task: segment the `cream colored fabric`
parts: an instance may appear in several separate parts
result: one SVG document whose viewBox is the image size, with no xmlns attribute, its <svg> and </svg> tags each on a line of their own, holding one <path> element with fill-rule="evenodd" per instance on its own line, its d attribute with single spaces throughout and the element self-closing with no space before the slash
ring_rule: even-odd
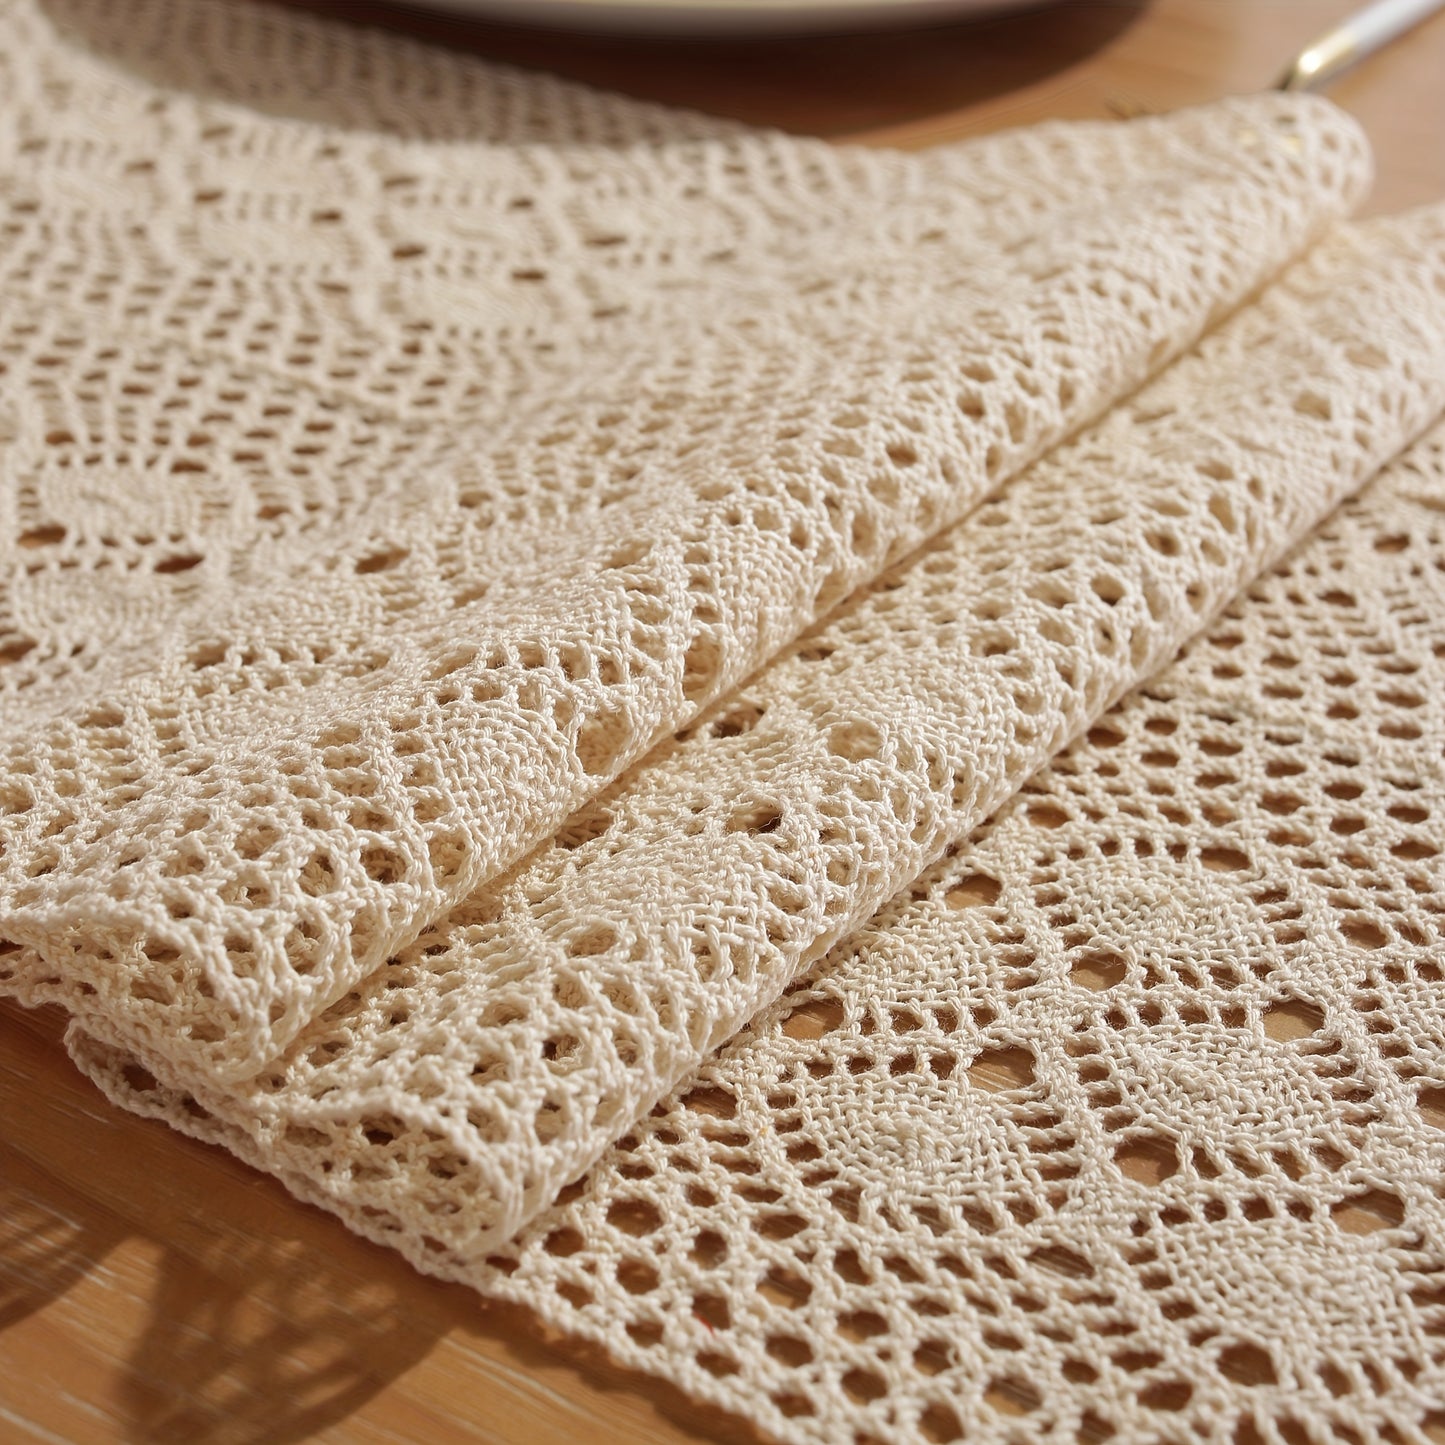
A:
<svg viewBox="0 0 1445 1445">
<path fill-rule="evenodd" d="M 703 723 L 625 779 L 512 875 L 475 895 L 307 1031 L 255 1081 L 221 1090 L 163 1059 L 145 1058 L 157 1075 L 253 1133 L 278 1166 L 316 1178 L 351 1210 L 380 1209 L 465 1261 L 496 1247 L 805 967 L 971 829 L 1128 686 L 1154 670 L 1247 580 L 1445 406 L 1445 303 L 1419 311 L 1440 265 L 1445 225 L 1433 215 L 1342 234 L 1149 387 L 1017 480 L 999 497 L 777 661 Z M 113 1024 L 87 1017 L 86 1027 L 119 1043 Z"/>
<path fill-rule="evenodd" d="M 487 1292 L 537 1304 L 551 1320 L 756 1421 L 777 1438 L 802 1440 L 1225 1439 L 1428 1439 L 1445 1401 L 1445 1202 L 1445 429 L 1440 427 L 1242 598 L 1177 664 L 1128 697 L 953 856 L 923 876 L 594 1169 L 576 1200 L 548 1212 L 514 1245 L 463 1275 Z"/>
<path fill-rule="evenodd" d="M 1445 1233 L 1439 1186 L 1445 1124 L 1445 1016 L 1440 1008 L 1445 789 L 1445 428 L 1438 428 L 1239 600 L 1182 659 L 1123 700 L 968 842 L 924 874 L 659 1108 L 512 1243 L 485 1259 L 440 1248 L 450 1183 L 438 1154 L 429 1187 L 412 1176 L 410 1199 L 432 1196 L 431 1216 L 378 1208 L 356 1169 L 392 1172 L 403 1133 L 362 1141 L 297 1130 L 283 1149 L 157 1084 L 124 1056 L 72 1031 L 75 1057 L 118 1102 L 230 1147 L 426 1268 L 513 1300 L 789 1440 L 1074 1438 L 1415 1439 L 1445 1390 L 1438 1340 Z M 390 970 L 390 998 L 424 991 L 429 958 Z M 1384 356 L 1337 333 L 1334 342 L 1376 362 Z M 1137 582 L 1115 606 L 1139 605 Z"/>
<path fill-rule="evenodd" d="M 659 139 L 657 113 L 503 76 L 452 61 L 478 141 L 433 143 L 276 119 L 155 85 L 54 35 L 48 13 L 16 0 L 7 9 L 10 247 L 9 573 L 0 907 L 8 936 L 38 952 L 10 981 L 29 998 L 61 993 L 145 1050 L 223 1081 L 251 1076 L 312 1018 L 477 887 L 545 840 L 600 787 L 851 592 L 1120 395 L 1268 277 L 1359 194 L 1367 165 L 1354 127 L 1322 104 L 1270 98 L 1133 126 L 1060 128 L 922 163 L 740 131 Z M 110 5 L 59 12 L 148 55 L 147 42 L 180 46 L 189 74 L 292 70 L 306 93 L 348 92 L 379 48 L 234 8 L 140 6 L 128 22 Z M 386 117 L 445 62 L 382 85 Z M 421 132 L 463 123 L 461 100 Z"/>
<path fill-rule="evenodd" d="M 1432 508 L 1445 509 L 1439 446 L 1390 461 L 1445 410 L 1445 212 L 1338 227 L 1368 171 L 1353 125 L 1321 102 L 1265 96 L 1126 125 L 1054 126 L 915 158 L 833 148 L 641 106 L 244 6 L 13 1 L 2 11 L 5 427 L 0 989 L 72 1010 L 71 1052 L 114 1100 L 229 1147 L 428 1270 L 510 1298 L 792 1441 L 1191 1434 L 1414 1431 L 1440 1382 L 1430 1347 L 1435 1161 L 1403 1084 L 1445 1076 L 1429 1011 L 1440 759 Z M 1383 465 L 1386 475 L 1168 668 L 1179 648 Z M 1283 1339 L 1279 1320 L 1324 1310 L 1314 1339 Z M 1345 1309 L 1322 1310 L 1330 1272 L 1350 1271 Z"/>
</svg>

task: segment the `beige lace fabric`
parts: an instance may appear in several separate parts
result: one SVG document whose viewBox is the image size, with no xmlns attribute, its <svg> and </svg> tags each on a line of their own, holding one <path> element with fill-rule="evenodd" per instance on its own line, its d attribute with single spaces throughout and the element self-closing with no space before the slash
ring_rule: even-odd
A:
<svg viewBox="0 0 1445 1445">
<path fill-rule="evenodd" d="M 71 1052 L 113 1100 L 229 1147 L 425 1269 L 510 1299 L 788 1440 L 1415 1438 L 1438 1403 L 1438 1055 L 1439 854 L 1442 445 L 1415 441 L 1445 409 L 1445 210 L 1343 227 L 1369 168 L 1354 126 L 1322 102 L 1266 96 L 1123 125 L 1054 125 L 914 158 L 830 147 L 668 112 L 243 5 L 12 0 L 0 10 L 4 591 L 0 598 L 0 990 L 72 1011 Z"/>
<path fill-rule="evenodd" d="M 576 141 L 513 132 L 520 79 L 477 103 L 485 140 L 458 149 L 279 122 L 86 61 L 24 4 L 10 6 L 13 112 L 12 359 L 13 570 L 0 903 L 9 937 L 37 951 L 12 983 L 33 997 L 53 989 L 148 1052 L 227 1083 L 252 1076 L 307 1023 L 474 890 L 549 837 L 600 788 L 846 596 L 1133 386 L 1273 273 L 1361 193 L 1366 163 L 1354 127 L 1324 106 L 1271 98 L 1134 126 L 1066 129 L 925 165 L 732 132 L 695 144 L 609 144 L 628 108 L 596 102 Z M 127 45 L 158 32 L 212 45 L 211 70 L 275 64 L 268 30 L 248 39 L 242 10 L 138 7 Z M 379 399 L 335 350 L 406 353 L 422 335 L 435 354 Z M 881 207 L 891 191 L 942 196 L 928 233 Z M 470 210 L 422 181 L 443 165 L 475 197 Z M 330 37 L 342 89 L 365 60 Z M 296 39 L 297 84 L 322 67 Z M 839 168 L 863 173 L 846 205 Z M 720 211 L 740 235 L 717 250 Z M 987 199 L 1005 185 L 1017 194 L 999 213 Z"/>
<path fill-rule="evenodd" d="M 76 1030 L 71 1052 L 114 1101 L 234 1150 L 423 1267 L 508 1299 L 788 1441 L 1425 1440 L 1445 1398 L 1445 1226 L 1440 1187 L 1445 1111 L 1442 835 L 1445 662 L 1445 428 L 1438 428 L 1235 604 L 1179 661 L 1118 704 L 969 841 L 918 879 L 644 1120 L 510 1245 L 470 1262 L 433 1250 L 415 1222 L 342 1201 L 328 1171 L 276 1153 Z M 384 1169 L 390 1140 L 363 1149 Z"/>
</svg>

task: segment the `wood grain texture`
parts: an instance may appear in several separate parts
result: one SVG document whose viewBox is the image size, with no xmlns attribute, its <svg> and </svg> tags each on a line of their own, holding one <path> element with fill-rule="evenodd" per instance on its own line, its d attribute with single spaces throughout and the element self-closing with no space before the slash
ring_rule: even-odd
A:
<svg viewBox="0 0 1445 1445">
<path fill-rule="evenodd" d="M 60 1046 L 61 1016 L 0 1005 L 0 1440 L 281 1442 L 312 1439 L 349 1442 L 478 1441 L 530 1445 L 586 1439 L 593 1445 L 673 1445 L 694 1440 L 752 1441 L 751 1432 L 559 1342 L 546 1341 L 521 1311 L 483 1303 L 467 1289 L 425 1279 L 389 1251 L 367 1243 L 223 1153 L 115 1111 L 71 1068 Z"/>
<path fill-rule="evenodd" d="M 562 1341 L 544 1338 L 524 1313 L 485 1304 L 464 1289 L 429 1280 L 223 1154 L 111 1109 L 71 1068 L 60 1047 L 60 1018 L 0 1005 L 0 1441 L 414 1442 L 480 1441 L 508 1445 L 659 1445 L 756 1439 L 748 1428 Z M 436 40 L 638 94 L 800 131 L 914 147 L 1051 116 L 1084 117 L 1163 109 L 1267 84 L 1295 49 L 1354 6 L 1351 0 L 1079 0 L 1057 8 L 929 31 L 760 43 L 680 41 L 642 43 L 475 25 L 358 0 L 306 0 L 306 9 L 406 28 Z M 1445 15 L 1335 84 L 1330 93 L 1363 121 L 1378 152 L 1380 178 L 1370 209 L 1393 210 L 1445 197 Z"/>
</svg>

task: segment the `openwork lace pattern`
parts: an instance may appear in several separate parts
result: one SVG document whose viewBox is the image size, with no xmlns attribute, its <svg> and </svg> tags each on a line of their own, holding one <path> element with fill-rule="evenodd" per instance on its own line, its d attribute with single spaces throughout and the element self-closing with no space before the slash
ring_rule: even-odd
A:
<svg viewBox="0 0 1445 1445">
<path fill-rule="evenodd" d="M 608 1156 L 572 1199 L 473 1277 L 487 1290 L 545 1302 L 551 1317 L 793 1439 L 1099 1439 L 1419 1439 L 1440 1421 L 1445 1223 L 1439 1185 L 1445 1122 L 1445 1018 L 1441 1006 L 1445 714 L 1445 432 L 1437 430 L 1248 593 L 1172 668 L 1129 695 L 959 851 L 921 878 Z"/>
<path fill-rule="evenodd" d="M 182 1090 L 77 1029 L 71 1048 L 113 1098 L 231 1147 L 428 1269 L 510 1298 L 790 1440 L 1134 1438 L 1413 1438 L 1438 1397 L 1439 1163 L 1440 918 L 1441 592 L 1445 433 L 1431 434 L 1234 605 L 1174 664 L 1102 711 L 1238 583 L 1442 404 L 1442 215 L 1348 230 L 1162 378 L 826 626 L 599 804 L 610 821 L 677 756 L 708 799 L 705 748 L 739 753 L 804 692 L 773 691 L 774 677 L 889 658 L 919 685 L 961 672 L 978 739 L 989 737 L 986 663 L 1009 683 L 998 703 L 1015 746 L 1035 725 L 1029 690 L 1069 666 L 1081 699 L 1061 731 L 1087 729 L 983 828 L 914 881 L 649 1115 L 508 1245 L 476 1235 L 478 1175 L 440 1129 L 416 1129 L 417 1102 L 445 1085 L 445 1048 L 474 1010 L 475 923 L 463 952 L 443 932 L 378 976 L 374 995 L 324 1020 L 273 1095 L 287 1122 L 266 1134 L 238 1096 Z M 753 764 L 757 794 L 731 792 L 717 822 L 767 799 L 760 846 L 797 857 L 787 822 L 807 799 L 863 805 L 907 789 L 909 736 L 943 738 L 958 695 L 925 720 L 925 687 L 875 717 L 853 689 L 832 687 L 826 754 L 850 765 L 815 789 L 779 794 L 809 763 L 775 739 Z M 381 1052 L 415 1062 L 412 1095 L 387 1094 L 377 1071 L 352 1076 L 361 1113 L 336 1126 L 348 1069 Z M 607 836 L 593 819 L 557 847 L 577 858 Z M 889 857 L 928 796 L 923 759 Z M 1061 492 L 1089 453 L 1108 481 Z M 547 1039 L 554 1061 L 584 1046 L 576 1034 Z M 708 889 L 747 863 L 703 868 Z M 1232 534 L 1261 544 L 1251 556 L 1224 547 Z M 921 595 L 948 616 L 906 610 Z"/>
<path fill-rule="evenodd" d="M 1441 1007 L 1445 714 L 1445 430 L 1434 431 L 1241 598 L 1176 664 L 1128 695 L 972 837 L 903 892 L 630 1133 L 511 1245 L 471 1265 L 435 1253 L 432 1268 L 514 1301 L 790 1441 L 1216 1439 L 1224 1441 L 1421 1440 L 1440 1419 L 1445 1231 L 1439 1184 L 1445 1125 L 1445 1016 Z M 71 1049 L 114 1098 L 277 1169 L 275 1155 L 77 1030 Z M 400 1221 L 366 1207 L 340 1210 L 355 1228 L 429 1254 Z M 325 1175 L 279 1170 L 289 1187 L 336 1210 Z"/>
<path fill-rule="evenodd" d="M 0 367 L 0 991 L 71 1010 L 70 1051 L 113 1101 L 231 1149 L 425 1270 L 510 1300 L 788 1441 L 1419 1440 L 1445 1393 L 1443 938 L 1445 778 L 1445 210 L 1346 227 L 1369 167 L 1354 126 L 1321 103 L 1268 96 L 1125 125 L 1050 126 L 913 158 L 799 142 L 215 0 L 14 0 L 0 8 Z"/>
<path fill-rule="evenodd" d="M 192 1088 L 204 1108 L 243 1121 L 281 1166 L 319 1179 L 349 1205 L 398 1215 L 438 1253 L 470 1260 L 498 1245 L 799 973 L 974 827 L 1127 687 L 1156 669 L 1212 612 L 1445 407 L 1445 310 L 1435 289 L 1442 274 L 1442 217 L 1344 231 L 1154 384 L 1020 478 L 937 544 L 894 572 L 595 803 L 514 873 L 475 894 L 314 1024 L 254 1082 L 221 1091 L 148 1056 L 165 1081 Z"/>
<path fill-rule="evenodd" d="M 674 139 L 657 112 L 325 30 L 217 5 L 7 6 L 8 251 L 8 492 L 0 902 L 7 937 L 36 951 L 73 1000 L 147 1050 L 222 1081 L 253 1076 L 308 1023 L 442 915 L 539 845 L 624 769 L 840 602 L 1144 379 L 1271 275 L 1358 196 L 1368 167 L 1354 127 L 1326 106 L 1268 98 L 1128 127 L 1061 128 L 921 162 L 683 121 Z M 381 121 L 431 90 L 445 100 L 429 118 L 375 132 L 265 115 L 284 69 L 308 104 L 370 86 Z M 145 77 L 171 59 L 230 93 L 199 97 Z"/>
</svg>

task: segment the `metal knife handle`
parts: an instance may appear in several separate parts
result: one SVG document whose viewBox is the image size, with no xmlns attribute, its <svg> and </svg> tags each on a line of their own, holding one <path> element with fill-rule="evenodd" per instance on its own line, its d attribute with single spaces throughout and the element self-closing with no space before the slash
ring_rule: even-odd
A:
<svg viewBox="0 0 1445 1445">
<path fill-rule="evenodd" d="M 1388 44 L 1445 6 L 1445 0 L 1377 0 L 1309 44 L 1295 59 L 1275 86 L 1282 90 L 1308 90 L 1318 88 L 1355 63 Z"/>
</svg>

